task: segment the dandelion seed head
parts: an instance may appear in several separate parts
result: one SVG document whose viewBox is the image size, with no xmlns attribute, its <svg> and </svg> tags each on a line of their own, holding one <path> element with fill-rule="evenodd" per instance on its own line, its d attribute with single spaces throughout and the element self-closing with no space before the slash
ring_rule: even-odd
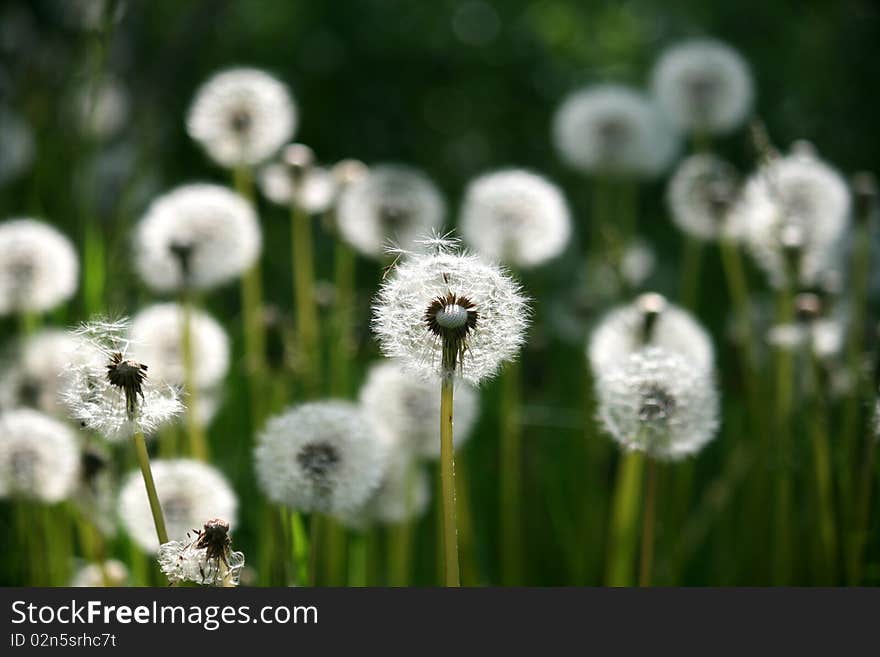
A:
<svg viewBox="0 0 880 657">
<path fill-rule="evenodd" d="M 241 275 L 255 263 L 260 254 L 262 239 L 257 216 L 249 203 L 237 194 L 221 186 L 210 184 L 198 183 L 181 186 L 157 198 L 151 205 L 137 227 L 135 243 L 135 264 L 140 277 L 152 289 L 159 292 L 173 292 L 184 288 L 209 289 L 224 284 Z"/>
<path fill-rule="evenodd" d="M 201 527 L 208 518 L 224 518 L 233 528 L 237 521 L 238 500 L 228 481 L 218 469 L 192 459 L 154 459 L 151 464 L 155 486 L 164 517 L 168 535 L 171 540 L 184 540 L 188 532 Z M 146 552 L 156 553 L 159 547 L 152 515 L 142 476 L 139 470 L 130 473 L 122 485 L 118 503 L 118 514 L 129 536 Z"/>
<path fill-rule="evenodd" d="M 737 172 L 729 163 L 711 154 L 698 154 L 689 157 L 682 162 L 671 179 L 667 192 L 667 201 L 673 220 L 682 231 L 703 240 L 717 239 L 723 231 L 727 217 L 737 199 L 739 188 Z"/>
<path fill-rule="evenodd" d="M 184 308 L 176 303 L 162 303 L 152 305 L 139 312 L 133 319 L 131 328 L 132 354 L 139 362 L 149 363 L 149 374 L 152 379 L 179 387 L 185 383 L 184 361 L 182 350 L 182 339 L 184 327 Z M 229 338 L 219 322 L 206 312 L 191 308 L 190 327 L 190 337 L 193 354 L 194 384 L 199 388 L 208 388 L 221 384 L 229 368 Z"/>
<path fill-rule="evenodd" d="M 553 137 L 555 146 L 564 161 L 572 167 L 590 174 L 648 176 L 656 175 L 668 166 L 679 150 L 679 139 L 650 100 L 638 91 L 621 85 L 603 84 L 588 87 L 574 93 L 564 100 L 554 116 Z"/>
<path fill-rule="evenodd" d="M 616 368 L 606 373 L 597 380 L 599 416 L 604 428 L 624 449 L 642 451 L 658 459 L 678 459 L 697 452 L 714 437 L 718 427 L 718 395 L 710 372 L 694 365 L 685 358 L 662 348 L 652 346 L 634 352 Z"/>
<path fill-rule="evenodd" d="M 18 114 L 7 108 L 0 106 L 0 142 L 3 146 L 0 150 L 0 186 L 19 177 L 31 167 L 35 156 L 35 144 L 33 134 L 30 127 Z"/>
<path fill-rule="evenodd" d="M 555 185 L 539 175 L 520 169 L 508 169 L 483 175 L 471 182 L 465 195 L 460 226 L 465 241 L 479 253 L 491 259 L 526 268 L 539 265 L 559 255 L 569 242 L 571 234 L 570 212 L 561 190 Z"/>
<path fill-rule="evenodd" d="M 212 76 L 198 90 L 189 111 L 186 122 L 189 135 L 200 144 L 210 158 L 220 165 L 229 168 L 244 165 L 252 166 L 265 161 L 278 151 L 292 136 L 297 126 L 298 116 L 294 102 L 284 84 L 265 72 L 250 68 L 238 68 L 223 71 Z"/>
<path fill-rule="evenodd" d="M 68 238 L 47 223 L 29 218 L 15 218 L 0 223 L 0 316 L 16 313 L 39 312 L 50 310 L 71 297 L 77 289 L 79 270 L 79 265 L 74 247 Z"/>
<path fill-rule="evenodd" d="M 38 411 L 27 409 L 18 409 L 0 413 L 0 498 L 21 497 L 48 503 L 60 502 L 70 496 L 78 481 L 80 470 L 80 452 L 74 432 L 64 424 Z"/>
<path fill-rule="evenodd" d="M 340 514 L 352 511 L 362 506 L 379 485 L 387 467 L 388 447 L 365 419 L 357 405 L 339 400 L 326 400 L 298 405 L 271 419 L 260 434 L 254 454 L 257 479 L 266 496 L 274 502 L 302 511 Z"/>
<path fill-rule="evenodd" d="M 191 530 L 184 541 L 171 541 L 160 546 L 158 553 L 158 561 L 161 569 L 171 584 L 189 581 L 202 585 L 215 586 L 237 586 L 245 562 L 244 553 L 231 550 L 231 540 L 229 536 L 229 524 L 224 520 L 216 518 L 206 522 L 201 530 Z"/>
<path fill-rule="evenodd" d="M 44 329 L 26 337 L 17 345 L 12 356 L 8 357 L 0 375 L 0 409 L 20 407 L 31 407 L 53 416 L 66 415 L 65 410 L 59 403 L 61 376 L 69 363 L 75 361 L 82 363 L 100 363 L 101 354 L 98 350 L 83 344 L 72 332 L 58 329 Z"/>
<path fill-rule="evenodd" d="M 445 204 L 442 196 L 432 181 L 422 172 L 409 166 L 394 164 L 381 164 L 370 168 L 367 174 L 346 185 L 339 198 L 336 218 L 341 237 L 364 255 L 374 258 L 381 257 L 388 243 L 394 243 L 403 248 L 410 248 L 416 239 L 430 231 L 441 227 L 445 217 Z"/>
<path fill-rule="evenodd" d="M 739 201 L 733 209 L 730 218 L 731 234 L 743 240 L 757 263 L 765 272 L 774 288 L 782 286 L 791 278 L 787 252 L 795 256 L 795 281 L 805 286 L 815 283 L 823 272 L 833 267 L 835 259 L 839 256 L 841 242 L 849 224 L 850 194 L 846 183 L 837 171 L 821 160 L 801 152 L 771 160 L 747 181 Z"/>
<path fill-rule="evenodd" d="M 639 297 L 632 303 L 612 309 L 600 321 L 588 340 L 587 353 L 594 375 L 600 377 L 616 368 L 632 354 L 648 344 L 682 356 L 699 369 L 709 371 L 714 367 L 714 347 L 708 334 L 689 312 L 665 301 L 661 304 L 656 295 L 650 293 Z M 647 343 L 645 339 L 646 322 L 650 322 Z M 655 312 L 653 320 L 647 315 L 646 311 Z"/>
<path fill-rule="evenodd" d="M 76 587 L 123 587 L 128 585 L 129 579 L 129 570 L 121 561 L 111 559 L 100 563 L 90 563 L 83 566 L 76 572 L 69 586 Z"/>
<path fill-rule="evenodd" d="M 427 379 L 446 376 L 442 359 L 444 336 L 455 339 L 458 349 L 457 374 L 473 385 L 496 374 L 503 363 L 514 358 L 521 348 L 530 317 L 527 300 L 520 287 L 503 269 L 472 254 L 442 247 L 403 255 L 384 280 L 373 306 L 373 330 L 385 356 L 398 360 L 404 368 Z"/>
<path fill-rule="evenodd" d="M 747 63 L 737 51 L 722 42 L 708 39 L 695 39 L 678 44 L 663 52 L 653 69 L 651 82 L 654 95 L 662 109 L 677 126 L 685 130 L 707 133 L 727 133 L 741 125 L 748 116 L 753 103 L 753 81 Z"/>
<path fill-rule="evenodd" d="M 415 458 L 438 459 L 440 455 L 440 394 L 436 383 L 422 378 L 401 368 L 398 363 L 391 361 L 382 361 L 371 366 L 359 394 L 360 403 L 367 420 L 392 448 L 395 453 L 401 452 Z M 464 382 L 459 382 L 454 390 L 455 449 L 460 449 L 470 437 L 479 412 L 479 395 L 473 387 Z"/>
<path fill-rule="evenodd" d="M 83 362 L 78 360 L 67 364 L 61 377 L 60 398 L 70 417 L 78 421 L 81 427 L 97 432 L 112 442 L 120 442 L 129 439 L 136 430 L 149 436 L 161 426 L 179 416 L 183 411 L 179 389 L 148 377 L 149 365 L 128 358 L 130 322 L 126 319 L 116 320 L 99 319 L 82 325 L 75 331 L 85 348 L 98 350 L 103 358 Z"/>
<path fill-rule="evenodd" d="M 300 180 L 295 182 L 287 165 L 280 163 L 271 163 L 262 168 L 258 180 L 263 194 L 275 204 L 287 206 L 295 199 L 297 204 L 309 214 L 319 214 L 327 211 L 332 205 L 336 197 L 337 189 L 337 179 L 331 171 L 322 167 L 310 167 L 303 174 Z"/>
</svg>

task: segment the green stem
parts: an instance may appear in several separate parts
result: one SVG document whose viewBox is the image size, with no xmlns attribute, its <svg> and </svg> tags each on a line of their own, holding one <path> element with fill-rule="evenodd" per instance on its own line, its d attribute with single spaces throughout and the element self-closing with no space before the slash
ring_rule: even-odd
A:
<svg viewBox="0 0 880 657">
<path fill-rule="evenodd" d="M 500 415 L 501 426 L 499 467 L 500 471 L 500 493 L 499 500 L 502 544 L 501 549 L 502 583 L 508 586 L 518 585 L 522 583 L 523 570 L 521 508 L 521 484 L 522 480 L 521 463 L 520 388 L 520 370 L 517 360 L 508 364 L 501 376 L 501 392 Z"/>
<path fill-rule="evenodd" d="M 853 586 L 861 585 L 863 562 L 862 558 L 868 537 L 871 502 L 871 497 L 876 469 L 877 447 L 877 440 L 874 436 L 870 435 L 865 446 L 860 481 L 858 505 L 856 514 L 855 533 L 851 544 L 848 567 L 849 584 Z"/>
<path fill-rule="evenodd" d="M 334 518 L 328 517 L 325 521 L 326 551 L 326 581 L 329 586 L 343 586 L 347 570 L 346 563 L 347 533 L 344 527 Z"/>
<path fill-rule="evenodd" d="M 187 401 L 186 422 L 190 453 L 195 459 L 205 462 L 209 460 L 209 448 L 203 427 L 199 417 L 199 393 L 195 375 L 195 362 L 192 335 L 193 300 L 190 294 L 183 292 L 181 302 L 182 314 L 181 343 L 184 371 L 184 383 Z"/>
<path fill-rule="evenodd" d="M 642 537 L 640 561 L 639 587 L 651 587 L 653 566 L 654 542 L 654 530 L 655 522 L 657 465 L 653 458 L 648 457 L 645 478 L 645 492 L 642 525 Z"/>
<path fill-rule="evenodd" d="M 305 527 L 302 517 L 298 512 L 291 512 L 289 519 L 290 523 L 291 549 L 295 567 L 295 581 L 297 584 L 308 581 L 309 575 L 310 542 Z"/>
<path fill-rule="evenodd" d="M 440 416 L 441 452 L 441 476 L 444 567 L 444 580 L 446 587 L 460 587 L 457 526 L 456 519 L 453 427 L 453 373 L 457 355 L 450 340 L 444 341 L 443 358 L 444 373 L 441 384 L 441 409 Z"/>
<path fill-rule="evenodd" d="M 309 585 L 313 587 L 317 586 L 320 561 L 319 551 L 323 548 L 323 535 L 325 523 L 323 516 L 319 513 L 313 511 L 310 523 L 309 548 Z"/>
<path fill-rule="evenodd" d="M 774 584 L 779 585 L 789 584 L 792 570 L 792 505 L 792 486 L 789 463 L 789 451 L 791 447 L 791 423 L 793 396 L 794 365 L 793 354 L 789 347 L 779 346 L 776 355 L 776 389 L 774 415 L 776 445 L 776 500 L 774 550 Z M 789 325 L 794 319 L 793 296 L 788 288 L 780 290 L 777 311 L 777 325 Z"/>
<path fill-rule="evenodd" d="M 140 467 L 146 490 L 157 535 L 160 545 L 168 542 L 168 538 L 163 513 L 160 505 L 153 478 L 148 454 L 144 437 L 142 431 L 138 430 L 133 435 L 133 440 L 137 459 Z"/>
<path fill-rule="evenodd" d="M 355 255 L 353 249 L 340 239 L 336 239 L 334 255 L 336 296 L 333 321 L 334 335 L 334 343 L 330 352 L 333 393 L 338 396 L 348 396 L 350 387 L 350 363 L 352 356 L 352 339 L 355 268 Z"/>
<path fill-rule="evenodd" d="M 362 533 L 353 535 L 349 549 L 350 553 L 348 578 L 349 582 L 352 587 L 363 587 L 368 586 L 367 569 L 368 571 L 368 542 L 367 535 Z"/>
<path fill-rule="evenodd" d="M 695 312 L 698 308 L 702 263 L 702 255 L 703 245 L 699 239 L 691 235 L 686 235 L 680 286 L 681 303 L 684 308 Z"/>
<path fill-rule="evenodd" d="M 319 381 L 320 353 L 318 319 L 314 288 L 314 265 L 312 229 L 310 216 L 294 202 L 291 206 L 291 239 L 294 298 L 296 313 L 299 343 L 299 358 L 302 365 L 302 376 L 305 388 L 309 396 L 315 396 L 319 389 Z"/>
<path fill-rule="evenodd" d="M 821 583 L 825 585 L 833 585 L 835 581 L 835 569 L 837 558 L 837 541 L 834 514 L 832 472 L 827 420 L 827 408 L 824 392 L 824 380 L 821 369 L 821 364 L 815 356 L 810 356 L 813 390 L 813 402 L 811 406 L 812 417 L 810 422 L 816 482 L 816 494 L 818 506 L 819 536 L 819 545 L 822 558 L 821 568 L 824 579 Z"/>
<path fill-rule="evenodd" d="M 634 582 L 635 555 L 637 547 L 637 531 L 644 465 L 644 456 L 638 452 L 630 452 L 623 455 L 619 462 L 615 487 L 612 502 L 612 512 L 609 533 L 608 556 L 606 576 L 606 586 L 631 586 Z"/>
</svg>

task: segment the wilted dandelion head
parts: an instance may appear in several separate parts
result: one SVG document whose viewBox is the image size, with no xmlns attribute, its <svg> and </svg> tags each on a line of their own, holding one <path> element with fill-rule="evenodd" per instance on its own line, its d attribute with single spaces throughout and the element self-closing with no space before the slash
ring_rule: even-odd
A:
<svg viewBox="0 0 880 657">
<path fill-rule="evenodd" d="M 528 301 L 519 285 L 501 268 L 475 255 L 460 251 L 456 242 L 438 238 L 424 242 L 422 251 L 402 254 L 386 277 L 374 301 L 372 326 L 384 355 L 399 361 L 404 368 L 428 379 L 453 375 L 444 356 L 444 348 L 455 354 L 455 373 L 473 385 L 496 374 L 503 363 L 516 357 L 523 343 L 530 316 Z"/>
<path fill-rule="evenodd" d="M 634 302 L 611 310 L 601 320 L 590 336 L 587 347 L 587 353 L 594 375 L 600 377 L 615 369 L 633 353 L 647 346 L 654 346 L 683 357 L 698 369 L 709 371 L 714 367 L 714 350 L 710 336 L 690 313 L 667 302 L 662 296 L 652 293 L 638 296 Z"/>
<path fill-rule="evenodd" d="M 680 355 L 659 347 L 648 347 L 631 354 L 617 367 L 601 376 L 597 381 L 599 416 L 606 431 L 625 449 L 640 451 L 658 459 L 677 459 L 695 453 L 714 437 L 718 427 L 718 398 L 711 372 L 692 363 Z"/>
<path fill-rule="evenodd" d="M 338 514 L 352 511 L 362 506 L 379 485 L 387 467 L 388 447 L 380 438 L 355 404 L 334 399 L 298 405 L 271 419 L 259 435 L 254 455 L 258 482 L 268 498 L 274 502 L 299 510 Z"/>
<path fill-rule="evenodd" d="M 122 587 L 127 586 L 129 579 L 129 570 L 122 562 L 112 559 L 100 563 L 92 563 L 82 566 L 75 574 L 71 582 L 70 587 Z"/>
<path fill-rule="evenodd" d="M 409 166 L 394 164 L 381 164 L 370 168 L 367 174 L 346 185 L 340 196 L 337 209 L 337 224 L 341 237 L 364 255 L 375 258 L 381 257 L 390 242 L 404 248 L 409 248 L 421 236 L 442 227 L 445 215 L 445 204 L 442 196 L 432 181 L 422 172 Z"/>
<path fill-rule="evenodd" d="M 440 416 L 440 397 L 436 384 L 401 368 L 397 362 L 384 361 L 371 366 L 360 392 L 360 400 L 364 416 L 381 436 L 398 451 L 420 458 L 438 459 L 440 455 L 440 438 L 439 423 L 431 420 Z M 466 383 L 460 381 L 454 393 L 455 448 L 458 449 L 469 439 L 479 411 L 479 397 L 477 391 Z"/>
<path fill-rule="evenodd" d="M 182 337 L 184 326 L 184 311 L 182 306 L 176 303 L 162 303 L 150 306 L 141 311 L 133 318 L 130 335 L 132 343 L 131 352 L 136 360 L 149 364 L 149 376 L 156 381 L 178 386 L 184 384 L 185 378 L 182 348 Z M 190 327 L 190 337 L 193 353 L 194 384 L 200 388 L 216 386 L 224 379 L 229 367 L 229 339 L 221 325 L 209 313 L 191 308 Z"/>
<path fill-rule="evenodd" d="M 682 231 L 703 240 L 717 239 L 724 230 L 728 215 L 736 202 L 739 192 L 739 182 L 736 170 L 727 162 L 711 154 L 698 154 L 689 157 L 682 162 L 671 179 L 667 191 L 667 201 L 673 220 Z"/>
<path fill-rule="evenodd" d="M 274 77 L 260 70 L 248 68 L 237 68 L 221 72 L 208 79 L 197 91 L 187 117 L 187 129 L 190 135 L 218 165 L 230 168 L 243 165 L 256 165 L 271 157 L 291 138 L 297 126 L 297 110 L 286 86 Z"/>
<path fill-rule="evenodd" d="M 222 518 L 234 526 L 237 520 L 238 500 L 233 490 L 221 472 L 212 466 L 190 459 L 155 459 L 151 466 L 156 489 L 169 537 L 173 540 L 184 540 L 188 532 L 201 527 L 208 518 Z M 159 547 L 148 499 L 140 471 L 136 471 L 129 474 L 122 486 L 118 503 L 118 514 L 129 536 L 145 551 L 155 554 Z"/>
<path fill-rule="evenodd" d="M 20 176 L 29 169 L 34 159 L 35 147 L 33 135 L 29 126 L 18 114 L 7 108 L 0 106 L 0 142 L 3 146 L 0 150 L 0 186 Z"/>
<path fill-rule="evenodd" d="M 191 530 L 183 541 L 170 541 L 160 546 L 158 556 L 160 568 L 171 583 L 192 582 L 203 585 L 214 586 L 238 586 L 241 571 L 245 562 L 244 553 L 232 550 L 232 543 L 229 533 L 229 523 L 222 519 L 214 518 L 204 523 L 203 528 Z"/>
<path fill-rule="evenodd" d="M 77 290 L 79 266 L 75 250 L 70 240 L 49 224 L 30 218 L 16 218 L 0 223 L 0 316 L 16 313 L 41 312 L 49 310 L 70 298 Z"/>
<path fill-rule="evenodd" d="M 563 194 L 557 186 L 539 175 L 520 169 L 509 169 L 482 175 L 469 184 L 463 204 L 460 226 L 464 240 L 480 254 L 518 267 L 533 267 L 559 255 L 568 243 L 571 233 L 570 213 Z"/>
<path fill-rule="evenodd" d="M 69 362 L 62 375 L 60 396 L 71 417 L 79 422 L 82 427 L 96 432 L 115 443 L 130 438 L 137 430 L 149 435 L 161 426 L 179 416 L 183 410 L 178 389 L 165 383 L 155 381 L 148 376 L 149 365 L 129 357 L 129 324 L 128 320 L 110 321 L 98 320 L 81 326 L 76 331 L 85 348 L 97 349 L 103 358 L 99 360 Z"/>
<path fill-rule="evenodd" d="M 337 192 L 337 180 L 331 171 L 323 167 L 309 167 L 298 180 L 293 174 L 287 164 L 275 162 L 262 167 L 258 180 L 262 193 L 273 203 L 286 206 L 294 202 L 309 214 L 319 214 L 325 212 L 331 207 Z"/>
<path fill-rule="evenodd" d="M 661 55 L 652 72 L 652 84 L 653 92 L 661 108 L 678 127 L 689 131 L 707 133 L 726 133 L 741 125 L 750 112 L 753 101 L 753 82 L 747 63 L 737 51 L 722 42 L 706 39 L 697 39 L 684 42 L 670 48 Z"/>
<path fill-rule="evenodd" d="M 44 329 L 22 339 L 8 359 L 0 374 L 0 408 L 31 407 L 52 415 L 66 414 L 59 400 L 60 378 L 70 362 L 99 362 L 100 352 L 83 344 L 72 332 L 58 329 Z"/>
<path fill-rule="evenodd" d="M 419 517 L 425 512 L 431 499 L 430 480 L 426 469 L 409 455 L 401 452 L 393 452 L 390 457 L 388 468 L 380 485 L 362 507 L 353 512 L 343 514 L 340 518 L 345 525 L 353 529 L 364 529 L 374 523 L 393 524 Z"/>
<path fill-rule="evenodd" d="M 160 292 L 173 292 L 187 287 L 207 289 L 221 285 L 239 276 L 253 265 L 261 252 L 262 240 L 258 219 L 251 205 L 239 195 L 221 186 L 210 184 L 189 184 L 177 188 L 156 199 L 138 225 L 134 247 L 136 265 L 139 275 L 150 288 Z"/>
<path fill-rule="evenodd" d="M 790 280 L 811 286 L 840 254 L 840 244 L 849 224 L 850 194 L 846 182 L 834 169 L 811 153 L 802 150 L 768 162 L 747 181 L 742 194 L 730 217 L 730 229 L 735 236 L 743 239 L 756 261 L 764 270 L 773 286 L 780 287 Z"/>
<path fill-rule="evenodd" d="M 678 151 L 679 139 L 650 100 L 638 91 L 621 85 L 604 84 L 588 87 L 574 93 L 564 100 L 554 116 L 553 137 L 555 146 L 564 161 L 573 168 L 592 174 L 619 176 L 650 176 L 658 174 L 667 167 Z"/>
<path fill-rule="evenodd" d="M 52 503 L 65 499 L 71 494 L 77 483 L 80 471 L 80 453 L 74 432 L 64 424 L 40 412 L 29 409 L 17 409 L 0 414 L 0 498 L 21 497 Z"/>
</svg>

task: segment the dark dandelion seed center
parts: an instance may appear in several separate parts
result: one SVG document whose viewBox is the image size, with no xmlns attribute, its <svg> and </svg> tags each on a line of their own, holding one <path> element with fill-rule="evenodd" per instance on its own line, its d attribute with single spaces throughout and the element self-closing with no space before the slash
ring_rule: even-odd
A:
<svg viewBox="0 0 880 657">
<path fill-rule="evenodd" d="M 169 525 L 180 525 L 188 522 L 192 511 L 192 506 L 188 498 L 180 495 L 171 495 L 161 503 L 161 507 L 165 515 Z"/>
<path fill-rule="evenodd" d="M 720 81 L 714 76 L 703 74 L 693 74 L 685 80 L 685 87 L 692 101 L 697 108 L 702 111 L 706 111 L 714 102 L 720 87 Z"/>
<path fill-rule="evenodd" d="M 42 391 L 43 387 L 39 381 L 32 377 L 24 377 L 20 382 L 18 386 L 18 399 L 23 406 L 32 407 L 38 407 L 42 395 Z"/>
<path fill-rule="evenodd" d="M 231 545 L 231 540 L 229 536 L 229 524 L 225 521 L 221 519 L 212 519 L 205 523 L 202 531 L 198 533 L 198 539 L 195 547 L 201 549 L 205 549 L 207 559 L 219 560 L 228 565 L 227 558 L 228 549 Z"/>
<path fill-rule="evenodd" d="M 675 398 L 664 389 L 658 386 L 651 386 L 642 392 L 641 400 L 641 404 L 638 410 L 638 417 L 641 422 L 659 422 L 668 420 L 674 411 L 676 406 Z"/>
<path fill-rule="evenodd" d="M 238 108 L 230 114 L 229 124 L 232 130 L 239 136 L 243 136 L 250 131 L 252 124 L 252 118 L 250 112 L 244 108 Z"/>
<path fill-rule="evenodd" d="M 313 480 L 323 485 L 327 484 L 327 478 L 340 462 L 340 454 L 335 446 L 325 443 L 317 443 L 304 446 L 297 455 L 297 462 L 304 472 Z"/>
<path fill-rule="evenodd" d="M 189 242 L 172 242 L 169 246 L 169 250 L 177 261 L 180 267 L 183 279 L 187 282 L 191 275 L 191 268 L 193 256 L 195 249 L 194 245 Z"/>
<path fill-rule="evenodd" d="M 630 137 L 631 130 L 628 122 L 618 117 L 608 116 L 597 124 L 595 130 L 600 143 L 600 147 L 611 154 L 622 148 Z"/>
<path fill-rule="evenodd" d="M 423 319 L 431 332 L 439 337 L 453 340 L 462 341 L 472 329 L 476 327 L 478 319 L 478 313 L 474 303 L 465 297 L 460 297 L 449 291 L 445 296 L 438 297 L 433 300 L 426 311 Z"/>
<path fill-rule="evenodd" d="M 132 360 L 126 360 L 120 352 L 112 353 L 110 362 L 107 366 L 107 379 L 111 385 L 122 389 L 125 395 L 128 415 L 131 419 L 136 413 L 138 395 L 143 401 L 143 384 L 147 377 L 147 366 Z"/>
</svg>

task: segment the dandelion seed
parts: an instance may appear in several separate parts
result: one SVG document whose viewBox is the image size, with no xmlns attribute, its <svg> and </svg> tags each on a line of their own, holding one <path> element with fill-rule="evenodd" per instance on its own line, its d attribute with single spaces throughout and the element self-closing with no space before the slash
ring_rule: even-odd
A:
<svg viewBox="0 0 880 657">
<path fill-rule="evenodd" d="M 77 571 L 72 580 L 70 586 L 75 587 L 122 587 L 127 586 L 129 579 L 129 571 L 123 563 L 115 559 L 111 559 L 100 563 L 93 563 L 85 565 Z"/>
<path fill-rule="evenodd" d="M 183 309 L 178 303 L 163 303 L 149 306 L 134 317 L 131 326 L 132 356 L 138 360 L 149 364 L 149 374 L 152 379 L 176 386 L 183 386 L 185 377 L 183 355 L 181 351 L 183 324 Z M 195 384 L 201 389 L 219 385 L 227 374 L 229 366 L 229 338 L 220 324 L 210 314 L 193 309 L 190 323 Z"/>
<path fill-rule="evenodd" d="M 17 218 L 0 223 L 0 316 L 16 313 L 43 312 L 51 309 L 70 298 L 77 289 L 79 266 L 75 250 L 69 239 L 48 224 L 29 218 Z"/>
<path fill-rule="evenodd" d="M 159 500 L 164 516 L 169 538 L 182 541 L 193 528 L 201 527 L 205 518 L 222 517 L 232 525 L 236 523 L 238 503 L 237 497 L 224 476 L 216 469 L 203 463 L 188 459 L 156 460 L 152 461 L 152 471 Z M 136 471 L 129 474 L 120 491 L 118 506 L 118 514 L 129 536 L 144 550 L 155 554 L 159 548 L 152 515 L 140 472 Z"/>
<path fill-rule="evenodd" d="M 698 154 L 685 159 L 670 180 L 667 195 L 667 200 L 673 220 L 682 231 L 703 240 L 716 240 L 724 231 L 728 215 L 736 202 L 739 191 L 739 184 L 736 171 L 729 163 L 713 155 L 707 154 Z"/>
<path fill-rule="evenodd" d="M 224 71 L 214 75 L 198 89 L 187 117 L 187 129 L 190 135 L 217 164 L 229 168 L 245 165 L 252 166 L 265 161 L 278 151 L 292 136 L 297 126 L 298 117 L 295 105 L 285 85 L 274 77 L 260 70 L 248 68 L 239 68 Z"/>
<path fill-rule="evenodd" d="M 718 397 L 710 372 L 694 365 L 682 356 L 659 347 L 651 346 L 632 353 L 620 365 L 597 380 L 597 391 L 600 419 L 605 429 L 624 449 L 642 451 L 657 459 L 678 459 L 697 452 L 714 437 L 718 427 Z"/>
<path fill-rule="evenodd" d="M 71 417 L 79 422 L 83 428 L 93 430 L 113 442 L 126 440 L 139 431 L 149 435 L 161 426 L 179 416 L 183 410 L 177 389 L 168 385 L 155 382 L 147 376 L 149 366 L 128 357 L 129 342 L 128 338 L 129 324 L 126 320 L 112 322 L 98 320 L 82 326 L 76 331 L 86 348 L 97 349 L 103 356 L 103 362 L 70 362 L 62 375 L 61 398 Z"/>
<path fill-rule="evenodd" d="M 747 63 L 737 51 L 722 42 L 708 39 L 697 39 L 678 44 L 667 50 L 661 55 L 652 72 L 652 90 L 659 104 L 674 123 L 681 128 L 689 131 L 707 133 L 726 133 L 740 126 L 749 114 L 753 101 L 753 83 Z"/>
<path fill-rule="evenodd" d="M 605 84 L 585 88 L 567 97 L 554 115 L 553 130 L 554 145 L 564 161 L 573 168 L 592 174 L 618 176 L 655 176 L 668 166 L 679 150 L 679 139 L 648 98 L 636 90 L 620 85 Z"/>
<path fill-rule="evenodd" d="M 0 414 L 0 498 L 21 497 L 52 503 L 67 499 L 76 485 L 80 471 L 80 454 L 75 435 L 66 425 L 40 412 L 28 409 L 19 409 Z"/>
<path fill-rule="evenodd" d="M 189 287 L 197 289 L 209 289 L 223 284 L 238 277 L 255 263 L 261 251 L 262 241 L 258 219 L 251 205 L 245 199 L 223 187 L 210 184 L 192 184 L 179 187 L 154 200 L 137 227 L 135 245 L 135 262 L 139 275 L 149 287 L 160 292 L 173 292 Z"/>
<path fill-rule="evenodd" d="M 444 342 L 453 351 L 454 371 L 473 385 L 496 374 L 503 363 L 515 357 L 524 341 L 524 334 L 529 322 L 529 307 L 520 287 L 505 271 L 475 255 L 460 252 L 454 242 L 438 239 L 422 245 L 423 251 L 403 254 L 384 282 L 375 300 L 373 310 L 373 329 L 385 355 L 398 360 L 407 369 L 427 379 L 449 376 L 450 368 L 444 357 Z"/>
<path fill-rule="evenodd" d="M 370 168 L 366 175 L 353 181 L 344 188 L 339 199 L 336 218 L 341 237 L 364 255 L 374 258 L 381 257 L 390 242 L 404 248 L 410 248 L 419 237 L 442 226 L 445 214 L 445 206 L 442 196 L 432 181 L 420 171 L 408 166 L 393 164 L 381 164 Z"/>
<path fill-rule="evenodd" d="M 195 529 L 188 533 L 184 541 L 171 541 L 160 546 L 158 556 L 160 568 L 172 584 L 188 581 L 203 585 L 229 587 L 238 585 L 241 571 L 245 562 L 244 554 L 233 550 L 229 530 L 229 523 L 221 519 L 212 519 L 205 523 L 202 530 Z"/>
<path fill-rule="evenodd" d="M 587 354 L 595 377 L 601 377 L 615 369 L 632 354 L 646 345 L 659 347 L 666 351 L 680 355 L 700 370 L 711 371 L 714 365 L 714 348 L 708 334 L 688 312 L 667 302 L 660 295 L 648 293 L 640 296 L 632 303 L 612 310 L 605 315 L 591 335 L 587 347 Z"/>
<path fill-rule="evenodd" d="M 559 255 L 569 242 L 571 233 L 571 223 L 569 209 L 560 189 L 552 183 L 538 175 L 521 169 L 509 169 L 486 174 L 473 181 L 468 187 L 462 207 L 461 229 L 464 240 L 479 253 L 489 258 L 524 268 L 537 266 Z"/>
<path fill-rule="evenodd" d="M 378 436 L 356 405 L 348 402 L 330 400 L 308 403 L 293 407 L 282 414 L 271 419 L 260 434 L 254 453 L 257 478 L 261 488 L 271 501 L 299 511 L 341 514 L 357 510 L 378 487 L 387 467 L 388 447 Z"/>
<path fill-rule="evenodd" d="M 439 417 L 440 403 L 436 382 L 427 381 L 403 369 L 394 361 L 384 361 L 371 366 L 359 396 L 364 416 L 395 452 L 399 451 L 420 458 L 438 459 L 440 455 L 440 437 L 438 423 L 426 419 Z M 454 405 L 457 450 L 467 442 L 477 418 L 479 407 L 479 398 L 476 390 L 462 381 L 456 389 Z"/>
<path fill-rule="evenodd" d="M 32 165 L 35 154 L 34 138 L 31 130 L 27 123 L 17 114 L 10 109 L 0 106 L 0 142 L 3 146 L 0 150 L 0 186 L 17 178 L 26 172 Z"/>
<path fill-rule="evenodd" d="M 849 224 L 850 196 L 846 183 L 838 173 L 823 161 L 801 151 L 770 161 L 748 180 L 730 218 L 730 229 L 733 235 L 744 240 L 749 250 L 774 287 L 781 287 L 792 279 L 805 286 L 815 283 L 823 272 L 833 267 L 833 262 L 840 253 L 840 243 Z"/>
</svg>

